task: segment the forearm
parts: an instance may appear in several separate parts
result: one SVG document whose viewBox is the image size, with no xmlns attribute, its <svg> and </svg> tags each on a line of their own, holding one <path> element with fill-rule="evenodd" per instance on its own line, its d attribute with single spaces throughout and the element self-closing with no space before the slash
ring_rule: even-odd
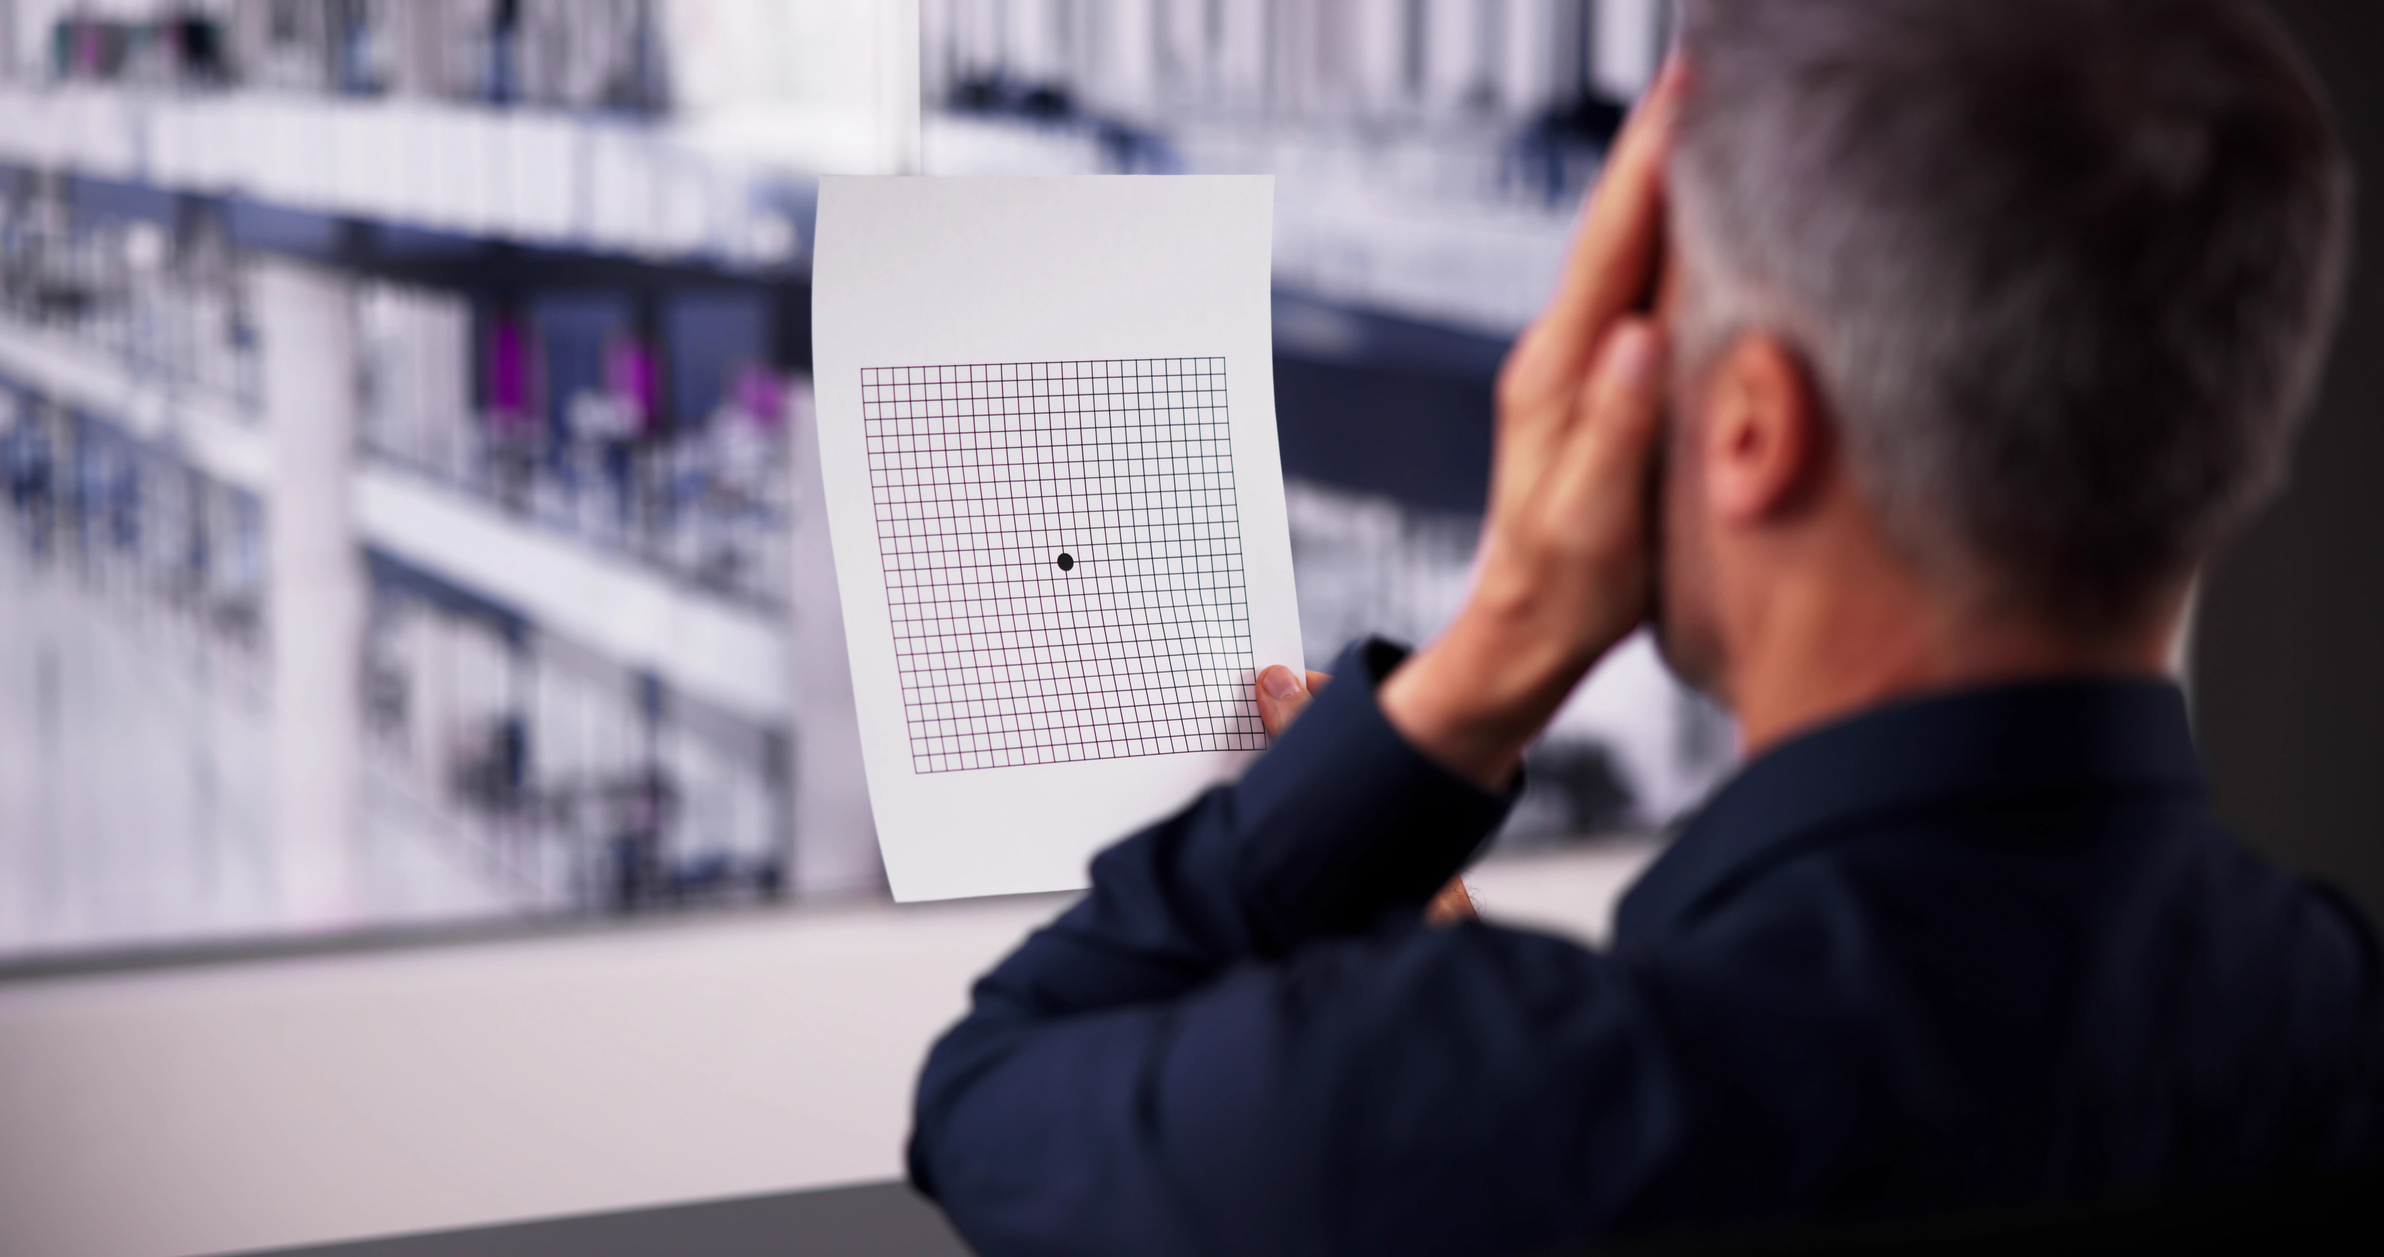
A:
<svg viewBox="0 0 2384 1257">
<path fill-rule="evenodd" d="M 1501 822 L 1512 796 L 1490 794 L 1452 775 L 1402 740 L 1376 703 L 1376 687 L 1397 665 L 1397 651 L 1377 643 L 1344 655 L 1343 676 L 1239 783 L 1211 791 L 1177 814 L 1110 848 L 1095 860 L 1087 898 L 1031 938 L 977 987 L 977 1016 L 1030 1018 L 1060 1015 L 1171 996 L 1242 960 L 1279 956 L 1313 937 L 1366 930 L 1391 912 L 1419 912 Z"/>
<path fill-rule="evenodd" d="M 1499 789 L 1514 778 L 1526 750 L 1598 656 L 1576 646 L 1574 637 L 1533 624 L 1528 609 L 1488 609 L 1476 602 L 1437 640 L 1417 654 L 1383 684 L 1380 700 L 1385 717 L 1407 742 L 1445 768 L 1486 788 Z"/>
<path fill-rule="evenodd" d="M 966 1238 L 983 1253 L 1414 1253 L 1539 1251 L 1611 1220 L 1672 1151 L 1682 1110 L 1659 1030 L 1630 984 L 1606 959 L 1554 938 L 1473 925 L 1450 930 L 1412 928 L 1317 942 L 1278 962 L 1242 965 L 1174 998 L 1048 1021 L 1002 1025 L 973 1022 L 940 1044 L 923 1077 L 911 1160 L 915 1182 L 943 1205 Z"/>
</svg>

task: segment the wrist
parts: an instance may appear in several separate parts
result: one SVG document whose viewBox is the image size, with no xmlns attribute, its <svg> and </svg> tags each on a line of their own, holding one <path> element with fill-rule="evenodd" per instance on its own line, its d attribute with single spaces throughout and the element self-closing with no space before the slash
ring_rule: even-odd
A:
<svg viewBox="0 0 2384 1257">
<path fill-rule="evenodd" d="M 1488 789 L 1499 790 L 1512 780 L 1524 751 L 1601 652 L 1584 649 L 1545 627 L 1479 603 L 1470 605 L 1442 636 L 1411 658 L 1383 683 L 1379 702 L 1391 725 L 1426 757 Z"/>
</svg>

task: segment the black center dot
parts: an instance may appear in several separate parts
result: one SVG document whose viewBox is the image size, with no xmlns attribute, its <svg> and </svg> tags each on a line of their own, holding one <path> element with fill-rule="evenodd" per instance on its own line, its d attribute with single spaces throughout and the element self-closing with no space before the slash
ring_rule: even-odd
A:
<svg viewBox="0 0 2384 1257">
<path fill-rule="evenodd" d="M 1077 563 L 1071 554 L 1063 552 L 1057 556 L 1056 564 L 1061 571 L 1071 571 Z"/>
</svg>

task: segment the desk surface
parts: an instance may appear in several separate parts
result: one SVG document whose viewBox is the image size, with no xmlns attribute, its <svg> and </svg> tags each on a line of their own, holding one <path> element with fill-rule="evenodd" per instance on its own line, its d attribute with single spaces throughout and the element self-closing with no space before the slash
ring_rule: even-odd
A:
<svg viewBox="0 0 2384 1257">
<path fill-rule="evenodd" d="M 665 1210 L 681 1202 L 750 1200 L 898 1177 L 920 1057 L 962 1011 L 970 982 L 1066 902 L 1061 896 L 924 905 L 856 904 L 647 922 L 483 943 L 0 982 L 0 1249 L 56 1257 L 173 1257 L 343 1243 L 370 1236 L 456 1234 L 538 1218 L 600 1218 L 620 1209 Z M 1603 932 L 1615 896 L 1653 849 L 1622 845 L 1487 861 L 1469 877 L 1488 916 L 1589 936 Z"/>
<path fill-rule="evenodd" d="M 648 1257 L 659 1252 L 699 1257 L 964 1257 L 968 1251 L 934 1206 L 899 1181 L 357 1241 L 256 1254 L 251 1257 Z"/>
<path fill-rule="evenodd" d="M 2072 1204 L 1836 1227 L 1694 1233 L 1546 1254 L 1555 1257 L 2000 1257 L 2006 1253 L 2102 1255 L 2113 1252 L 2375 1252 L 2384 1238 L 2384 1221 L 2375 1206 L 2384 1177 L 2373 1169 L 2347 1175 L 2292 1179 L 2251 1187 L 2193 1193 L 2171 1199 Z M 899 1181 L 257 1253 L 248 1257 L 643 1257 L 665 1253 L 680 1257 L 966 1257 L 968 1251 L 934 1207 Z"/>
</svg>

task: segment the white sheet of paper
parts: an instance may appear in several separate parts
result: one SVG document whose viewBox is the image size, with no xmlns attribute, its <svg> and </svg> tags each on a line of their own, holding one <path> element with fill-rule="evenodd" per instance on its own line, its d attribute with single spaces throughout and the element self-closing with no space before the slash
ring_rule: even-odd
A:
<svg viewBox="0 0 2384 1257">
<path fill-rule="evenodd" d="M 822 180 L 814 260 L 814 378 L 825 490 L 872 807 L 893 894 L 900 901 L 1080 888 L 1096 851 L 1240 771 L 1264 745 L 1251 685 L 1257 668 L 1303 665 L 1274 414 L 1269 300 L 1272 180 L 1264 177 L 836 178 Z"/>
</svg>

